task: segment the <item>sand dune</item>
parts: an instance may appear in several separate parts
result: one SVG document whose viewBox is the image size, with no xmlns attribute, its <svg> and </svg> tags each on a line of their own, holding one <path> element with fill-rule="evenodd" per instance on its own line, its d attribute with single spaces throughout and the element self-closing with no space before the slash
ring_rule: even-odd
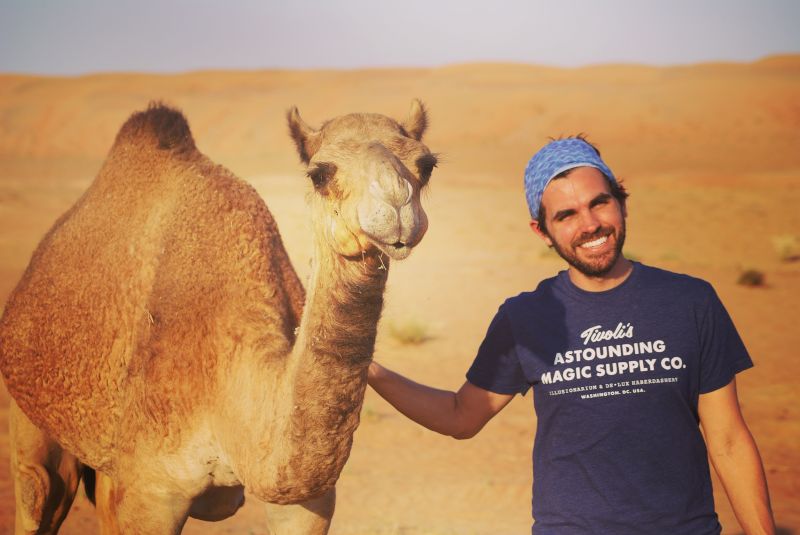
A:
<svg viewBox="0 0 800 535">
<path fill-rule="evenodd" d="M 510 64 L 469 64 L 430 69 L 339 71 L 201 72 L 171 75 L 109 74 L 64 78 L 0 75 L 0 302 L 4 302 L 27 264 L 32 249 L 58 215 L 74 201 L 93 178 L 124 119 L 153 100 L 163 100 L 184 110 L 200 150 L 254 184 L 275 214 L 296 268 L 304 276 L 311 248 L 304 201 L 307 185 L 286 130 L 284 111 L 295 103 L 311 125 L 349 111 L 373 111 L 404 118 L 411 97 L 421 97 L 430 108 L 432 123 L 426 144 L 442 156 L 426 201 L 431 226 L 428 236 L 408 261 L 393 265 L 376 354 L 380 360 L 422 381 L 445 387 L 458 387 L 495 309 L 505 297 L 529 289 L 562 266 L 529 232 L 520 176 L 529 156 L 551 136 L 583 132 L 599 145 L 603 155 L 630 190 L 628 253 L 645 262 L 709 279 L 721 294 L 757 364 L 740 377 L 743 408 L 763 454 L 778 523 L 790 532 L 800 531 L 800 450 L 800 412 L 797 392 L 800 302 L 800 262 L 781 260 L 772 239 L 800 233 L 800 56 L 779 56 L 748 64 L 711 64 L 666 68 L 626 65 L 563 69 Z M 530 396 L 515 401 L 474 440 L 462 443 L 434 435 L 409 423 L 370 392 L 349 464 L 342 475 L 332 534 L 525 534 L 530 524 L 530 453 L 534 424 Z M 235 517 L 220 524 L 188 523 L 186 533 L 265 532 L 260 508 L 254 499 Z M 0 531 L 8 532 L 13 522 L 13 498 L 8 472 L 8 439 L 4 425 L 0 442 Z M 389 324 L 426 322 L 432 339 L 419 346 L 404 346 L 389 334 Z M 95 529 L 90 504 L 79 499 L 63 533 L 87 533 Z M 740 271 L 749 268 L 765 272 L 767 287 L 748 288 L 735 284 Z M 716 499 L 726 533 L 740 532 L 720 486 Z M 3 400 L 0 419 L 7 420 Z"/>
</svg>

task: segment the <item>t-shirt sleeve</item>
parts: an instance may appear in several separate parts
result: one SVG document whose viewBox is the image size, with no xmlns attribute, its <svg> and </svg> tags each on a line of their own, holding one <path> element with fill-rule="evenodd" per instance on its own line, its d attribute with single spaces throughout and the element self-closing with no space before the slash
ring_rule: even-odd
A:
<svg viewBox="0 0 800 535">
<path fill-rule="evenodd" d="M 704 313 L 700 320 L 700 340 L 701 354 L 700 393 L 705 394 L 726 386 L 734 377 L 738 373 L 753 366 L 751 359 L 728 313 L 714 290 L 709 286 L 709 294 Z"/>
<path fill-rule="evenodd" d="M 517 353 L 516 344 L 511 323 L 504 308 L 501 306 L 491 323 L 484 339 L 480 346 L 476 357 L 466 375 L 468 381 L 474 385 L 489 391 L 502 394 L 524 394 L 530 386 L 523 372 Z"/>
</svg>

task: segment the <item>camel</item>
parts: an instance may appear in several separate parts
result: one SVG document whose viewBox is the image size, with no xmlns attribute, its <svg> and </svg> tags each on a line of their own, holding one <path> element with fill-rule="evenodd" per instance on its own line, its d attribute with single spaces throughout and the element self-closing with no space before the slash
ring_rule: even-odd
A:
<svg viewBox="0 0 800 535">
<path fill-rule="evenodd" d="M 0 320 L 0 368 L 11 396 L 12 469 L 16 496 L 16 533 L 55 533 L 65 518 L 82 477 L 95 498 L 101 533 L 179 533 L 189 516 L 210 521 L 231 517 L 243 503 L 245 491 L 266 503 L 267 526 L 272 534 L 327 534 L 335 505 L 335 484 L 348 457 L 365 391 L 367 368 L 372 356 L 390 260 L 406 258 L 428 229 L 420 197 L 437 159 L 421 141 L 428 124 L 425 107 L 416 99 L 404 123 L 376 114 L 352 114 L 334 118 L 314 130 L 293 107 L 287 115 L 290 132 L 308 174 L 314 251 L 307 293 L 292 266 L 273 218 L 255 189 L 199 152 L 182 113 L 158 103 L 132 115 L 121 128 L 100 171 L 88 190 L 52 227 L 34 253 Z"/>
</svg>

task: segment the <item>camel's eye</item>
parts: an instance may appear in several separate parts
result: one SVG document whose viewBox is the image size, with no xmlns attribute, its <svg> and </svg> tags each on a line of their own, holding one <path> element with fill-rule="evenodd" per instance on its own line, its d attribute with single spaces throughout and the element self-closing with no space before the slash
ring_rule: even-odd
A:
<svg viewBox="0 0 800 535">
<path fill-rule="evenodd" d="M 335 164 L 328 162 L 319 162 L 307 170 L 307 175 L 312 181 L 315 187 L 316 188 L 320 188 L 329 182 L 332 177 L 336 174 L 337 168 Z"/>
<path fill-rule="evenodd" d="M 432 172 L 435 167 L 437 167 L 437 159 L 435 155 L 431 154 L 426 154 L 417 159 L 416 163 L 419 174 L 420 181 L 425 185 L 429 180 Z"/>
</svg>

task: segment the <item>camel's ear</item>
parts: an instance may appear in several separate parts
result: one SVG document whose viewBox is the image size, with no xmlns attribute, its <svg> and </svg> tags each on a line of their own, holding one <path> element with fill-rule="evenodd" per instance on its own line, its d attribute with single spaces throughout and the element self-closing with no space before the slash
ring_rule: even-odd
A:
<svg viewBox="0 0 800 535">
<path fill-rule="evenodd" d="M 287 118 L 290 134 L 296 145 L 300 157 L 304 164 L 308 164 L 310 160 L 319 148 L 321 141 L 321 133 L 307 125 L 300 116 L 298 108 L 294 106 L 287 112 Z"/>
<path fill-rule="evenodd" d="M 427 128 L 428 124 L 427 112 L 423 103 L 418 99 L 413 99 L 411 105 L 408 120 L 402 125 L 411 138 L 420 141 Z"/>
</svg>

